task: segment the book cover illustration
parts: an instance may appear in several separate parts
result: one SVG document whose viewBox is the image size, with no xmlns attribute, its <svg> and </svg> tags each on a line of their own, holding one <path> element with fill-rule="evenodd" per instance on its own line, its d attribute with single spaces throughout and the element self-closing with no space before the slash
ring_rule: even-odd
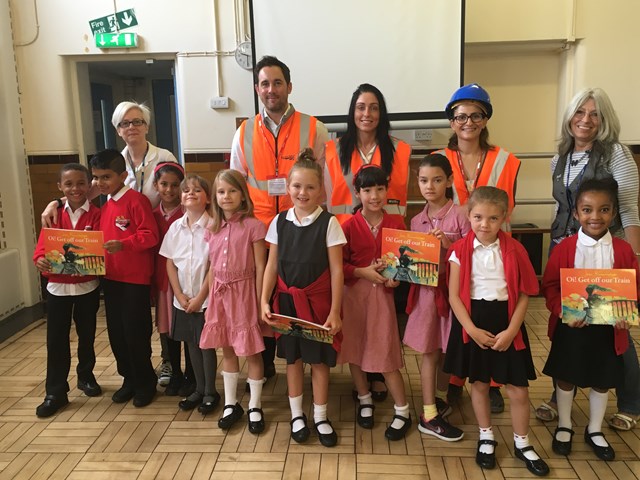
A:
<svg viewBox="0 0 640 480">
<path fill-rule="evenodd" d="M 51 263 L 51 273 L 75 275 L 105 275 L 105 252 L 103 248 L 104 240 L 102 231 L 87 231 L 44 228 L 44 240 L 45 258 Z"/>
<path fill-rule="evenodd" d="M 333 335 L 329 333 L 329 329 L 320 325 L 299 318 L 273 313 L 271 313 L 271 320 L 278 323 L 270 326 L 274 331 L 283 335 L 289 335 L 329 344 L 333 344 Z"/>
<path fill-rule="evenodd" d="M 382 233 L 382 261 L 385 268 L 380 272 L 383 276 L 390 279 L 431 286 L 437 286 L 438 282 L 440 253 L 440 241 L 433 235 L 425 233 L 383 228 Z"/>
<path fill-rule="evenodd" d="M 631 325 L 638 325 L 639 322 L 637 296 L 636 271 L 632 269 L 560 269 L 561 281 L 562 323 L 569 323 L 582 320 L 588 324 L 614 325 L 617 321 L 625 320 Z"/>
</svg>

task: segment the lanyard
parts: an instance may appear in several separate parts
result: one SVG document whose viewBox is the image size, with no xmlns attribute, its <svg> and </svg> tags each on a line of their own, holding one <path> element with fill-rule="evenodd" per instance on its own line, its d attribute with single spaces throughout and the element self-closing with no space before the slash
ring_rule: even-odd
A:
<svg viewBox="0 0 640 480">
<path fill-rule="evenodd" d="M 291 129 L 289 129 L 283 141 L 280 149 L 278 149 L 278 139 L 281 129 L 282 128 L 278 129 L 278 134 L 276 135 L 271 132 L 261 118 L 259 121 L 259 129 L 267 146 L 273 155 L 275 159 L 275 176 L 277 177 L 279 173 L 278 168 L 278 150 L 283 151 L 286 145 Z M 272 135 L 273 136 L 276 149 L 275 151 L 271 146 L 264 131 L 264 128 L 267 128 Z"/>
<path fill-rule="evenodd" d="M 569 211 L 572 212 L 574 208 L 574 204 L 573 195 L 570 189 L 570 185 L 571 169 L 572 164 L 571 161 L 571 156 L 568 160 L 567 165 L 566 191 L 567 202 L 569 207 Z M 590 158 L 590 151 L 587 155 L 587 163 L 585 163 L 577 177 L 577 186 L 580 185 Z M 580 161 L 584 158 L 584 154 L 580 160 Z"/>
<path fill-rule="evenodd" d="M 476 188 L 480 173 L 484 164 L 486 156 L 486 152 L 483 151 L 483 153 L 481 157 L 477 163 L 475 173 L 473 179 L 473 185 L 470 191 L 468 182 L 472 180 L 467 178 L 461 156 L 460 151 L 456 150 L 459 167 L 463 177 L 465 181 L 464 183 L 466 189 L 469 194 Z"/>
<path fill-rule="evenodd" d="M 141 176 L 140 187 L 138 188 L 136 176 L 136 168 L 127 147 L 127 159 L 134 175 L 135 182 L 135 186 L 138 192 L 142 193 L 143 188 L 144 184 L 145 169 L 146 163 L 146 157 L 148 153 L 149 149 L 149 144 L 147 141 L 147 145 L 146 149 L 141 166 L 142 171 L 141 172 Z"/>
</svg>

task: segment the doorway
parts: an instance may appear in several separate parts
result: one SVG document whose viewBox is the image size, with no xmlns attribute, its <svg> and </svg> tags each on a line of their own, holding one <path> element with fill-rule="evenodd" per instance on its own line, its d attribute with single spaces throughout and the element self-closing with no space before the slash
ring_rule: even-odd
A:
<svg viewBox="0 0 640 480">
<path fill-rule="evenodd" d="M 91 118 L 93 135 L 85 135 L 85 150 L 88 156 L 106 148 L 124 149 L 124 143 L 117 135 L 111 121 L 114 109 L 121 101 L 133 101 L 146 104 L 152 111 L 151 123 L 147 137 L 150 143 L 170 151 L 179 159 L 179 142 L 175 95 L 174 68 L 174 60 L 160 60 L 145 59 L 141 60 L 131 60 L 78 62 L 79 71 L 86 69 L 87 75 L 82 77 L 88 80 L 89 85 L 81 86 L 89 90 L 91 101 Z M 86 106 L 82 108 L 84 118 L 88 115 Z"/>
</svg>

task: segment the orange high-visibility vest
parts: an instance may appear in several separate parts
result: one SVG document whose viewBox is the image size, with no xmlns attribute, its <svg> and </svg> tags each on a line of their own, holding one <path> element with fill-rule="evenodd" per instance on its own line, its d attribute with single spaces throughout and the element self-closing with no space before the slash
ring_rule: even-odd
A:
<svg viewBox="0 0 640 480">
<path fill-rule="evenodd" d="M 329 211 L 334 214 L 342 225 L 352 215 L 353 209 L 359 202 L 355 194 L 353 183 L 354 175 L 364 163 L 357 149 L 352 152 L 350 172 L 345 175 L 342 170 L 339 155 L 339 140 L 325 143 L 326 170 L 329 174 L 331 185 L 331 198 L 327 200 L 327 206 Z M 408 184 L 409 178 L 409 160 L 411 153 L 411 147 L 406 143 L 400 140 L 392 138 L 394 149 L 394 160 L 387 190 L 387 203 L 384 208 L 387 213 L 396 216 L 403 222 L 406 213 Z M 380 148 L 376 148 L 370 164 L 381 166 Z"/>
<path fill-rule="evenodd" d="M 254 204 L 254 215 L 268 227 L 270 223 L 277 213 L 285 211 L 293 205 L 288 195 L 270 196 L 268 192 L 268 179 L 278 176 L 287 177 L 301 150 L 308 147 L 313 148 L 316 134 L 316 118 L 295 111 L 282 124 L 276 138 L 264 123 L 260 114 L 243 122 L 240 127 L 239 143 L 244 157 L 244 168 L 247 174 L 247 182 L 250 197 Z"/>
<path fill-rule="evenodd" d="M 515 206 L 515 190 L 517 177 L 521 162 L 517 157 L 505 150 L 499 147 L 494 147 L 487 152 L 476 186 L 493 186 L 502 189 L 507 193 L 509 200 L 509 209 L 507 219 L 507 231 L 510 231 L 510 220 L 511 214 Z M 461 171 L 456 150 L 446 149 L 433 152 L 447 156 L 453 171 L 454 181 L 453 190 L 454 196 L 453 200 L 455 204 L 462 205 L 466 204 L 470 195 L 466 185 L 464 172 Z"/>
</svg>

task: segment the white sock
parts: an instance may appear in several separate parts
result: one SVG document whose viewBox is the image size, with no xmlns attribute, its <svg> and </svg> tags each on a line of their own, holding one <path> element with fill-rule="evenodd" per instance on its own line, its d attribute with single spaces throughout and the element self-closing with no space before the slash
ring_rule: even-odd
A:
<svg viewBox="0 0 640 480">
<path fill-rule="evenodd" d="M 292 420 L 297 417 L 303 417 L 303 410 L 302 406 L 303 400 L 303 396 L 302 394 L 296 397 L 289 397 L 290 408 L 291 410 Z M 305 427 L 305 424 L 302 419 L 298 419 L 293 423 L 292 428 L 292 432 L 297 432 Z"/>
<path fill-rule="evenodd" d="M 479 440 L 493 440 L 495 439 L 493 431 L 491 426 L 487 427 L 489 428 L 485 428 L 479 427 Z M 479 452 L 485 454 L 494 454 L 494 446 L 489 444 L 484 444 L 479 447 Z"/>
<path fill-rule="evenodd" d="M 372 406 L 372 396 L 371 392 L 369 392 L 361 397 L 359 394 L 358 399 L 360 401 L 360 406 L 368 405 Z M 368 418 L 373 416 L 373 408 L 364 408 L 362 409 L 361 410 L 361 416 L 367 418 Z"/>
<path fill-rule="evenodd" d="M 317 423 L 321 421 L 327 420 L 327 404 L 321 405 L 316 405 L 314 402 L 314 423 Z M 318 432 L 322 434 L 330 434 L 333 432 L 333 428 L 329 424 L 325 423 L 317 427 Z"/>
<path fill-rule="evenodd" d="M 220 371 L 223 378 L 225 399 L 225 406 L 234 406 L 237 402 L 237 387 L 239 375 L 239 372 L 232 372 Z M 234 411 L 230 408 L 225 408 L 223 412 L 223 417 L 230 415 Z"/>
<path fill-rule="evenodd" d="M 405 406 L 400 406 L 394 405 L 395 414 L 404 418 L 410 418 L 409 407 L 408 402 Z M 391 428 L 396 429 L 401 429 L 405 424 L 405 422 L 399 419 L 394 419 L 390 426 Z"/>
<path fill-rule="evenodd" d="M 589 395 L 590 409 L 590 414 L 588 428 L 588 433 L 602 432 L 602 424 L 606 410 L 608 398 L 608 391 L 603 393 L 598 392 L 592 388 Z M 592 437 L 593 442 L 598 446 L 604 447 L 609 446 L 608 442 L 601 436 Z"/>
<path fill-rule="evenodd" d="M 530 446 L 528 435 L 521 436 L 514 433 L 514 441 L 516 448 L 521 449 Z M 532 450 L 528 450 L 530 451 L 523 452 L 524 456 L 529 460 L 538 460 L 540 457 Z"/>
<path fill-rule="evenodd" d="M 250 387 L 249 409 L 257 408 L 261 408 L 261 396 L 263 385 L 264 383 L 262 379 L 256 380 L 248 378 L 247 381 Z M 259 412 L 253 412 L 249 414 L 249 421 L 258 421 L 262 418 Z"/>
<path fill-rule="evenodd" d="M 558 427 L 561 427 L 571 429 L 572 425 L 571 420 L 571 412 L 574 395 L 573 389 L 566 391 L 558 387 L 556 389 L 557 406 L 558 410 Z M 559 432 L 556 436 L 557 440 L 561 442 L 568 442 L 572 439 L 570 433 L 566 432 Z"/>
</svg>

